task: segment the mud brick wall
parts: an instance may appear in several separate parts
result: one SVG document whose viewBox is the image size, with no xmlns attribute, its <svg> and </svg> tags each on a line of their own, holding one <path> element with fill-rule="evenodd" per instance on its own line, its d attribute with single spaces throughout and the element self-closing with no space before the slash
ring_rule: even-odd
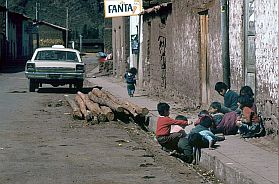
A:
<svg viewBox="0 0 279 184">
<path fill-rule="evenodd" d="M 220 6 L 219 1 L 214 1 L 214 5 L 208 10 L 209 21 L 208 30 L 209 28 L 208 43 L 208 52 L 209 74 L 209 84 L 210 89 L 209 100 L 212 101 L 221 101 L 224 99 L 214 90 L 215 84 L 215 83 L 219 81 L 223 81 L 223 71 L 222 66 L 223 68 L 221 57 L 222 52 L 221 41 L 221 23 L 220 10 Z"/>
<path fill-rule="evenodd" d="M 231 73 L 231 88 L 236 91 L 240 91 L 238 90 L 243 86 L 244 80 L 244 67 L 243 69 L 244 63 L 244 33 L 243 24 L 244 26 L 243 17 L 243 0 L 230 0 L 229 3 L 229 7 L 231 7 L 229 11 L 229 46 Z"/>
<path fill-rule="evenodd" d="M 112 18 L 112 37 L 113 57 L 113 74 L 117 77 L 123 77 L 126 70 L 128 66 L 127 58 L 129 53 L 129 22 L 127 17 L 118 17 L 116 18 Z"/>
<path fill-rule="evenodd" d="M 179 99 L 183 99 L 190 108 L 194 108 L 199 106 L 200 91 L 199 80 L 199 21 L 199 15 L 192 12 L 192 8 L 188 8 L 194 2 L 176 1 L 173 5 L 173 24 L 171 28 L 173 32 L 173 42 L 171 45 L 173 49 L 173 55 L 172 59 L 173 67 L 173 76 L 170 82 L 175 90 L 170 93 Z"/>
<path fill-rule="evenodd" d="M 105 24 L 104 29 L 104 52 L 108 53 L 112 53 L 112 19 L 110 18 L 106 18 L 104 21 L 104 26 Z"/>
<path fill-rule="evenodd" d="M 162 13 L 144 15 L 143 28 L 143 34 L 144 36 L 142 45 L 143 59 L 143 85 L 148 92 L 152 95 L 172 99 L 184 104 L 189 108 L 194 108 L 198 106 L 200 102 L 200 75 L 199 71 L 200 53 L 199 18 L 198 11 L 208 10 L 208 45 L 207 54 L 209 70 L 209 102 L 215 100 L 222 101 L 222 97 L 215 92 L 214 88 L 215 82 L 223 80 L 223 68 L 221 58 L 222 53 L 221 42 L 221 17 L 220 2 L 217 0 L 201 0 L 197 1 L 191 0 L 186 1 L 182 0 L 173 0 L 171 11 Z M 256 44 L 256 98 L 260 111 L 265 112 L 265 117 L 278 117 L 278 77 L 278 19 L 274 18 L 278 16 L 278 0 L 255 0 Z M 243 25 L 244 5 L 242 0 L 231 0 L 229 6 L 229 45 L 231 72 L 231 88 L 238 92 L 244 84 L 245 71 L 244 64 L 244 29 Z M 168 14 L 166 20 L 162 21 L 164 14 Z"/>
<path fill-rule="evenodd" d="M 143 81 L 145 89 L 152 95 L 163 97 L 167 99 L 171 99 L 183 104 L 188 108 L 195 108 L 200 105 L 200 84 L 199 63 L 200 59 L 199 32 L 199 15 L 196 11 L 197 8 L 210 1 L 189 1 L 177 0 L 172 2 L 172 10 L 168 15 L 165 23 L 162 23 L 160 15 L 144 15 L 144 21 L 143 34 L 145 35 L 143 39 L 143 50 L 144 74 Z M 209 38 L 208 53 L 210 76 L 210 83 L 212 99 L 222 99 L 214 92 L 214 86 L 216 82 L 222 80 L 221 44 L 220 41 L 220 23 L 219 3 L 215 3 L 208 11 L 209 17 Z"/>
</svg>

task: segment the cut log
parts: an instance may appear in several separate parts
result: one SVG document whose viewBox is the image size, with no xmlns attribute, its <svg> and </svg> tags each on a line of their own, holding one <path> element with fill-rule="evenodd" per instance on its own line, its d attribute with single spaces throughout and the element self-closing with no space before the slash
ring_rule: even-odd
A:
<svg viewBox="0 0 279 184">
<path fill-rule="evenodd" d="M 128 111 L 135 117 L 138 115 L 134 108 L 133 109 L 133 105 L 132 107 L 129 103 L 123 102 L 122 106 Z"/>
<path fill-rule="evenodd" d="M 106 118 L 110 121 L 114 120 L 114 113 L 113 112 L 109 107 L 105 106 L 101 106 L 102 113 L 103 112 L 106 116 Z"/>
<path fill-rule="evenodd" d="M 97 103 L 95 103 L 89 99 L 88 95 L 84 94 L 80 92 L 76 93 L 80 96 L 85 103 L 86 106 L 91 112 L 94 116 L 98 117 L 98 120 L 101 122 L 105 122 L 107 118 L 105 114 L 103 112 L 99 106 L 99 104 Z"/>
<path fill-rule="evenodd" d="M 93 88 L 92 91 L 93 94 L 100 98 L 108 98 L 108 96 L 99 89 L 97 88 Z"/>
<path fill-rule="evenodd" d="M 96 89 L 94 89 L 94 94 L 98 94 L 100 96 L 104 96 L 104 95 L 111 99 L 114 102 L 120 105 L 125 106 L 124 108 L 127 107 L 126 109 L 130 111 L 133 115 L 134 114 L 134 110 L 137 114 L 140 114 L 144 116 L 146 116 L 149 112 L 149 110 L 148 109 L 144 107 L 140 107 L 140 106 L 130 102 L 126 101 L 122 101 L 117 98 L 109 92 L 103 89 L 102 90 Z M 131 110 L 132 107 L 134 109 L 132 113 L 130 110 Z"/>
<path fill-rule="evenodd" d="M 79 107 L 78 106 L 76 102 L 67 95 L 64 95 L 64 96 L 66 100 L 70 106 L 72 110 L 72 114 L 73 118 L 82 119 L 83 119 L 83 116 L 81 112 Z"/>
<path fill-rule="evenodd" d="M 142 116 L 146 116 L 149 112 L 149 110 L 147 108 L 143 107 L 141 107 L 135 104 L 128 101 L 123 101 L 122 104 L 124 108 L 128 110 L 135 116 L 137 115 L 134 115 L 135 113 Z"/>
<path fill-rule="evenodd" d="M 103 89 L 101 90 L 99 91 L 101 91 L 109 98 L 116 103 L 120 105 L 124 102 L 122 101 L 121 100 L 117 98 L 109 92 Z"/>
<path fill-rule="evenodd" d="M 91 92 L 90 93 L 89 91 L 88 96 L 92 101 L 101 105 L 107 106 L 113 110 L 114 110 L 118 112 L 123 112 L 124 110 L 124 108 L 118 104 L 117 104 L 108 98 L 107 97 L 101 98 L 97 97 L 96 95 Z"/>
<path fill-rule="evenodd" d="M 78 95 L 76 95 L 75 100 L 79 106 L 81 113 L 82 111 L 83 116 L 87 122 L 88 121 L 91 119 L 90 115 L 87 110 L 86 107 L 85 103 L 84 102 L 80 96 Z"/>
</svg>

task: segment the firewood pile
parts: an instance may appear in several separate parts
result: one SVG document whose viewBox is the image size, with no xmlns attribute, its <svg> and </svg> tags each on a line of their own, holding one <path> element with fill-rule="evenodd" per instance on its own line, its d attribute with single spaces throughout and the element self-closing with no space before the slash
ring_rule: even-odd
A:
<svg viewBox="0 0 279 184">
<path fill-rule="evenodd" d="M 71 99 L 69 95 L 65 95 L 65 98 L 72 110 L 72 114 L 73 118 L 85 120 L 87 122 L 91 122 L 91 124 L 95 124 L 101 122 L 112 121 L 118 119 L 124 121 L 131 119 L 135 121 L 144 118 L 150 112 L 147 108 L 139 106 L 130 102 L 121 100 L 117 98 L 109 92 L 103 89 L 93 88 L 92 91 L 87 94 L 85 94 L 79 91 L 76 95 L 74 99 Z"/>
</svg>

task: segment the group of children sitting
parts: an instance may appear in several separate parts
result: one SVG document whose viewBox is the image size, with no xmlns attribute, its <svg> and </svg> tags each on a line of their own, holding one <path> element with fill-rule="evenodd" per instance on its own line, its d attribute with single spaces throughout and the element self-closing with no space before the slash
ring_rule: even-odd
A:
<svg viewBox="0 0 279 184">
<path fill-rule="evenodd" d="M 164 148 L 170 150 L 175 150 L 171 154 L 177 151 L 181 153 L 181 159 L 189 164 L 193 162 L 193 147 L 214 149 L 213 146 L 216 142 L 225 140 L 224 135 L 234 135 L 238 133 L 245 138 L 264 136 L 265 132 L 262 120 L 257 114 L 257 109 L 254 102 L 252 89 L 248 86 L 243 86 L 237 99 L 238 108 L 233 111 L 229 111 L 225 113 L 222 113 L 222 105 L 218 102 L 212 102 L 208 110 L 202 110 L 198 115 L 198 120 L 194 123 L 195 127 L 187 134 L 184 129 L 184 128 L 192 123 L 184 116 L 178 115 L 175 119 L 169 118 L 170 110 L 170 106 L 166 103 L 160 103 L 157 105 L 157 109 L 160 116 L 157 122 L 156 137 L 159 144 Z M 218 136 L 215 134 L 220 134 L 223 136 Z"/>
</svg>

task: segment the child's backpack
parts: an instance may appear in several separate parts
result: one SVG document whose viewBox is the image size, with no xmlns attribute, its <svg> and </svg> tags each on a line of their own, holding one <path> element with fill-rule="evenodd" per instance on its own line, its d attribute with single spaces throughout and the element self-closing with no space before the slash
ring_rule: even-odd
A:
<svg viewBox="0 0 279 184">
<path fill-rule="evenodd" d="M 134 83 L 134 80 L 135 76 L 131 73 L 126 73 L 125 78 L 127 83 Z"/>
</svg>

